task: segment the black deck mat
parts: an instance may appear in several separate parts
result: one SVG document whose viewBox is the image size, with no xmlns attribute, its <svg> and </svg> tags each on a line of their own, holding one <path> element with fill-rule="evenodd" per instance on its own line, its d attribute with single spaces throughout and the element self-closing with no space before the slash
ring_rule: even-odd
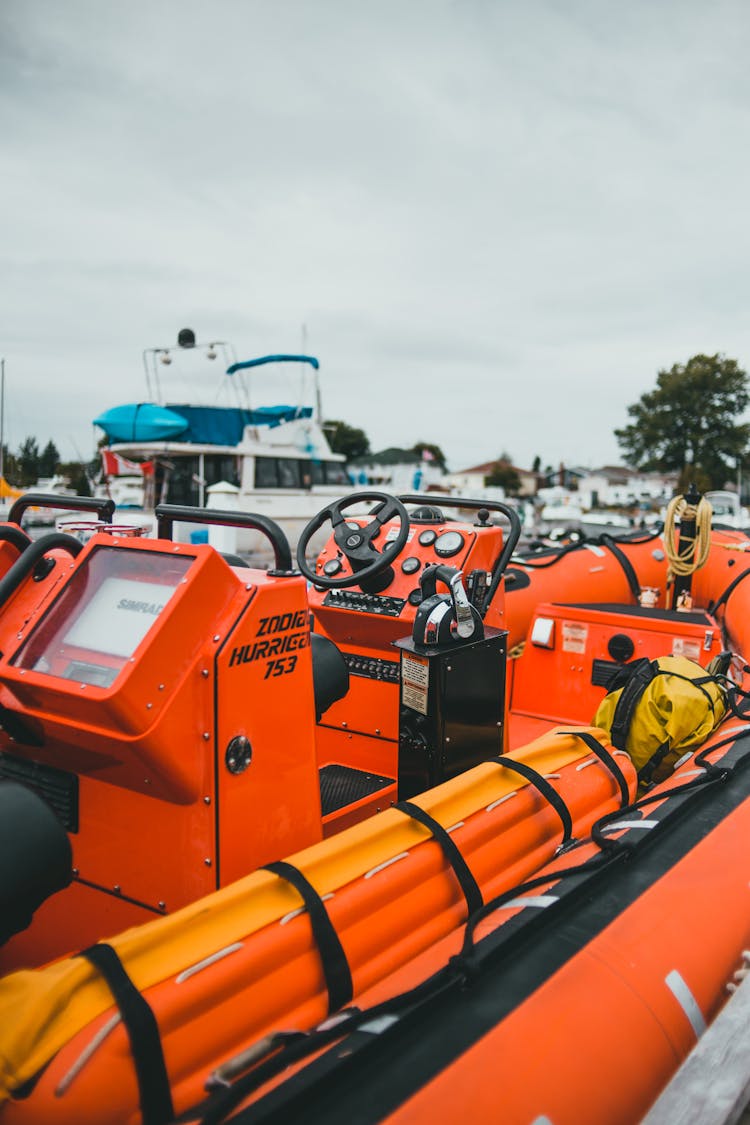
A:
<svg viewBox="0 0 750 1125">
<path fill-rule="evenodd" d="M 370 773 L 342 765 L 334 764 L 322 767 L 319 771 L 322 811 L 324 816 L 393 784 L 395 779 Z"/>
</svg>

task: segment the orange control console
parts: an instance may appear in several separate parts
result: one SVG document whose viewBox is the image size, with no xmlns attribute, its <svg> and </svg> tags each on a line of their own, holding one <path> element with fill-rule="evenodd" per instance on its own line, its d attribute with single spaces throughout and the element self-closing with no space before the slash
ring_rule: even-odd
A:
<svg viewBox="0 0 750 1125">
<path fill-rule="evenodd" d="M 115 929 L 179 907 L 269 861 L 315 842 L 322 834 L 315 742 L 313 681 L 305 581 L 291 571 L 276 575 L 230 565 L 210 546 L 177 544 L 167 540 L 121 539 L 100 531 L 80 551 L 43 611 L 33 617 L 0 658 L 2 696 L 19 719 L 13 738 L 0 733 L 0 773 L 41 790 L 63 821 L 72 844 L 76 883 L 40 908 L 31 929 L 3 949 L 2 966 L 44 959 L 60 947 L 62 933 L 68 946 L 79 946 Z"/>
</svg>

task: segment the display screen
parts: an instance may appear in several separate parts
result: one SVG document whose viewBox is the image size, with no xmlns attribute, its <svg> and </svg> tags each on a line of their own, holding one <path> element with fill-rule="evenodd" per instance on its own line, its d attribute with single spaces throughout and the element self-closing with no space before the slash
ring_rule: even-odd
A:
<svg viewBox="0 0 750 1125">
<path fill-rule="evenodd" d="M 154 552 L 102 547 L 94 551 L 74 574 L 11 662 L 19 667 L 96 686 L 110 687 L 127 660 L 132 656 L 161 614 L 194 560 L 190 557 Z"/>
<path fill-rule="evenodd" d="M 129 657 L 142 640 L 155 619 L 163 609 L 173 589 L 160 584 L 131 579 L 110 577 L 106 579 L 85 606 L 62 639 L 64 643 L 114 656 Z"/>
</svg>

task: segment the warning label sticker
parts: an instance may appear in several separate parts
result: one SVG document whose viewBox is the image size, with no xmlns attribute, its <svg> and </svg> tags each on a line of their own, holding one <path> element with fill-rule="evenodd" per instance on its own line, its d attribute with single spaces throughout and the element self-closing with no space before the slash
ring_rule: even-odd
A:
<svg viewBox="0 0 750 1125">
<path fill-rule="evenodd" d="M 675 637 L 672 643 L 672 655 L 676 657 L 683 657 L 698 662 L 700 661 L 701 648 L 700 641 L 685 638 Z"/>
<path fill-rule="evenodd" d="M 403 653 L 401 663 L 402 703 L 423 714 L 427 715 L 427 701 L 429 681 L 429 660 L 417 656 L 409 655 Z"/>
<path fill-rule="evenodd" d="M 588 631 L 588 626 L 577 622 L 563 621 L 562 626 L 562 650 L 566 652 L 577 653 L 584 653 L 586 650 L 586 646 Z"/>
</svg>

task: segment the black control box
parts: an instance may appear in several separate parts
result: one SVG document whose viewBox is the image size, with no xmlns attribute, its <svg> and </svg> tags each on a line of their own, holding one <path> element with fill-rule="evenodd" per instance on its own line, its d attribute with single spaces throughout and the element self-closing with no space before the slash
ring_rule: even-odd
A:
<svg viewBox="0 0 750 1125">
<path fill-rule="evenodd" d="M 401 653 L 400 682 L 398 797 L 406 799 L 457 775 L 489 758 L 503 753 L 507 643 L 507 631 L 487 629 L 483 640 L 431 649 L 416 645 L 411 638 L 395 642 Z"/>
</svg>

